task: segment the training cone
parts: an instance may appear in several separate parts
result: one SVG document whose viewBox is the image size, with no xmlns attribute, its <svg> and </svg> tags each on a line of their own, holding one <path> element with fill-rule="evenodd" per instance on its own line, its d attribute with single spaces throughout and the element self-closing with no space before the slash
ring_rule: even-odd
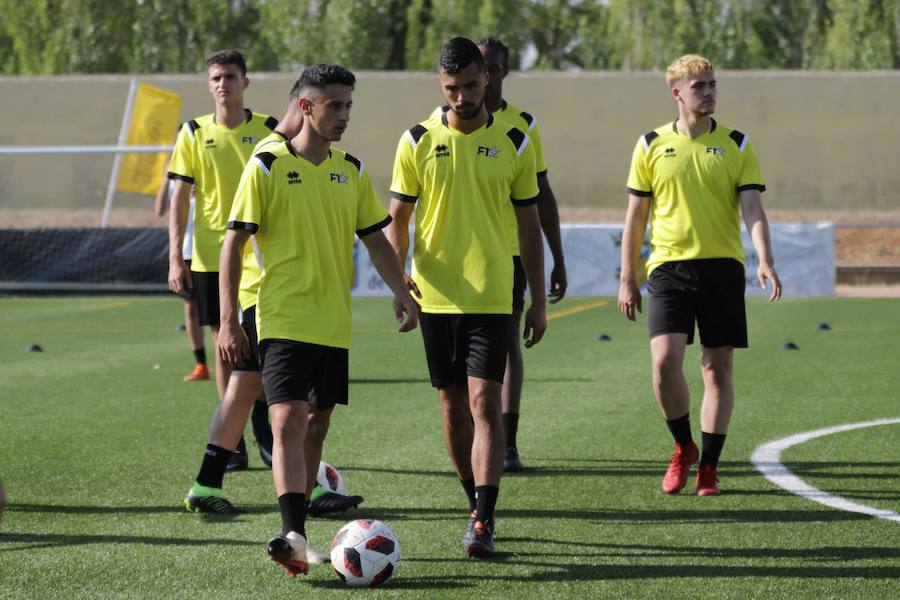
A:
<svg viewBox="0 0 900 600">
<path fill-rule="evenodd" d="M 786 350 L 797 350 L 800 348 L 794 343 L 790 341 L 786 342 L 781 345 L 781 349 Z"/>
<path fill-rule="evenodd" d="M 43 348 L 39 345 L 37 344 L 33 344 L 27 348 L 25 352 L 43 352 Z"/>
<path fill-rule="evenodd" d="M 176 331 L 181 332 L 185 331 L 186 329 L 185 325 L 183 324 L 178 324 L 176 327 Z"/>
<path fill-rule="evenodd" d="M 829 324 L 822 322 L 817 325 L 816 329 L 820 331 L 824 331 L 831 330 L 831 328 Z"/>
<path fill-rule="evenodd" d="M 608 341 L 612 341 L 612 339 L 609 335 L 605 334 L 601 334 L 596 338 L 598 342 L 599 341 L 603 342 Z"/>
</svg>

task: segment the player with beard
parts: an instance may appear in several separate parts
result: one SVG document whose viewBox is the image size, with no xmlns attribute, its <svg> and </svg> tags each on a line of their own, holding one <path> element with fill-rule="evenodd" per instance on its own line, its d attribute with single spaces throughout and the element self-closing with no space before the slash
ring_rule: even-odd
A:
<svg viewBox="0 0 900 600">
<path fill-rule="evenodd" d="M 469 555 L 479 558 L 494 556 L 494 517 L 504 456 L 504 436 L 501 417 L 501 392 L 508 350 L 514 267 L 507 232 L 509 204 L 513 205 L 523 265 L 531 292 L 531 305 L 525 315 L 526 348 L 540 342 L 546 327 L 542 240 L 537 209 L 538 195 L 534 153 L 527 133 L 490 115 L 484 104 L 487 76 L 485 62 L 475 42 L 458 36 L 444 44 L 439 60 L 439 80 L 450 111 L 412 127 L 401 136 L 395 158 L 391 188 L 391 224 L 387 233 L 402 265 L 409 248 L 408 224 L 415 208 L 413 271 L 408 284 L 421 303 L 420 319 L 431 383 L 437 390 L 442 412 L 445 443 L 457 474 L 468 497 L 471 512 L 463 540 Z"/>
</svg>

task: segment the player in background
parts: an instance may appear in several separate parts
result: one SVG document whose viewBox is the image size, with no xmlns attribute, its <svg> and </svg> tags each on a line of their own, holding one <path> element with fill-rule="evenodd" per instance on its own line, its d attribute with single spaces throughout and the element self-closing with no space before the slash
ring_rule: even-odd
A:
<svg viewBox="0 0 900 600">
<path fill-rule="evenodd" d="M 203 331 L 198 322 L 196 302 L 193 297 L 182 297 L 184 312 L 184 325 L 188 341 L 195 358 L 195 365 L 192 371 L 183 377 L 183 381 L 209 380 L 209 370 L 207 365 Z M 167 215 L 175 185 L 175 181 L 165 176 L 154 201 L 155 215 L 160 218 Z M 186 266 L 190 268 L 192 244 L 193 240 L 193 222 L 195 207 L 195 198 L 191 190 L 189 209 L 182 249 L 182 253 Z"/>
<path fill-rule="evenodd" d="M 553 267 L 551 271 L 549 296 L 551 305 L 559 302 L 565 295 L 567 287 L 567 277 L 560 232 L 560 223 L 557 202 L 549 182 L 539 129 L 536 118 L 505 100 L 503 96 L 503 81 L 509 72 L 509 50 L 498 38 L 485 38 L 476 42 L 486 63 L 488 78 L 485 94 L 485 108 L 495 117 L 511 124 L 527 134 L 534 150 L 539 193 L 537 206 L 541 227 L 553 258 Z M 524 375 L 524 363 L 520 344 L 521 316 L 524 309 L 526 277 L 519 253 L 515 218 L 511 213 L 508 227 L 513 249 L 515 268 L 513 298 L 513 317 L 510 323 L 510 347 L 502 389 L 502 415 L 503 427 L 506 438 L 503 467 L 505 471 L 518 472 L 524 468 L 520 460 L 517 443 L 517 435 Z"/>
<path fill-rule="evenodd" d="M 667 69 L 666 80 L 678 108 L 678 119 L 642 136 L 635 146 L 627 186 L 629 198 L 621 249 L 621 281 L 618 299 L 619 310 L 631 321 L 641 309 L 641 295 L 634 273 L 649 216 L 651 252 L 648 262 L 648 319 L 654 393 L 676 444 L 662 483 L 663 493 L 677 494 L 686 484 L 691 465 L 699 458 L 695 492 L 698 496 L 719 495 L 717 468 L 734 405 L 733 376 L 733 349 L 748 347 L 744 296 L 745 280 L 740 224 L 742 215 L 760 263 L 755 276 L 764 290 L 771 284 L 770 300 L 779 300 L 783 289 L 775 269 L 766 214 L 760 196 L 765 187 L 754 147 L 747 135 L 715 121 L 717 86 L 713 65 L 703 57 L 691 54 L 676 59 Z M 695 322 L 699 331 L 704 392 L 701 410 L 702 456 L 693 440 L 689 421 L 690 397 L 682 367 L 686 346 L 693 343 Z"/>
<path fill-rule="evenodd" d="M 307 544 L 305 525 L 308 493 L 312 489 L 321 453 L 321 445 L 335 404 L 348 404 L 348 356 L 352 325 L 351 310 L 352 254 L 354 234 L 363 241 L 376 268 L 394 294 L 393 307 L 402 332 L 416 327 L 418 309 L 407 291 L 401 266 L 381 230 L 391 220 L 376 196 L 362 161 L 330 145 L 341 138 L 349 122 L 355 76 L 338 65 L 316 65 L 303 70 L 298 86 L 303 128 L 291 141 L 266 144 L 246 166 L 234 202 L 221 255 L 221 333 L 216 346 L 224 361 L 237 364 L 249 358 L 249 344 L 237 320 L 237 289 L 243 248 L 254 233 L 264 266 L 260 283 L 256 317 L 262 377 L 274 432 L 273 477 L 282 519 L 282 532 L 267 543 L 268 555 L 293 575 L 307 573 L 309 561 L 320 556 Z M 320 437 L 310 429 L 310 412 L 321 412 L 323 428 Z"/>
<path fill-rule="evenodd" d="M 430 118 L 402 134 L 395 157 L 391 187 L 391 224 L 387 233 L 401 264 L 405 264 L 409 244 L 408 227 L 414 208 L 416 214 L 412 276 L 407 283 L 419 298 L 421 327 L 432 385 L 437 389 L 444 422 L 445 443 L 472 510 L 463 540 L 470 557 L 492 557 L 495 553 L 493 538 L 494 515 L 503 463 L 505 439 L 501 417 L 501 392 L 508 351 L 514 267 L 507 234 L 508 204 L 513 204 L 523 265 L 531 292 L 531 305 L 525 315 L 526 348 L 540 341 L 546 328 L 542 238 L 537 208 L 539 191 L 535 174 L 535 158 L 528 134 L 488 114 L 484 102 L 487 77 L 485 61 L 474 42 L 459 36 L 445 43 L 439 58 L 439 79 L 449 110 L 438 119 Z"/>
<path fill-rule="evenodd" d="M 169 175 L 175 182 L 171 203 L 169 227 L 169 286 L 171 291 L 183 297 L 191 296 L 196 299 L 199 325 L 210 327 L 214 341 L 217 335 L 219 324 L 218 260 L 228 215 L 242 169 L 258 141 L 268 135 L 277 124 L 277 120 L 270 116 L 252 112 L 244 107 L 244 92 L 249 84 L 244 57 L 236 50 L 221 50 L 207 58 L 208 88 L 215 101 L 215 112 L 186 122 L 178 135 L 169 167 Z M 193 185 L 196 203 L 191 267 L 187 269 L 182 252 L 188 210 L 190 190 Z M 216 357 L 216 385 L 221 403 L 232 368 Z M 255 258 L 249 249 L 244 259 L 244 286 L 250 286 L 260 273 Z M 247 456 L 242 437 L 237 452 L 231 453 L 226 461 L 229 469 L 247 468 Z"/>
</svg>

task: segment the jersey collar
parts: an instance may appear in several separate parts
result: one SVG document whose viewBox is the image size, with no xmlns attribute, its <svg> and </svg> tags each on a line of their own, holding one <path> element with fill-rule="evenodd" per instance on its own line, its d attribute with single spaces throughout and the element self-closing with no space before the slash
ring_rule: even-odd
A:
<svg viewBox="0 0 900 600">
<path fill-rule="evenodd" d="M 717 126 L 716 120 L 713 118 L 710 119 L 711 123 L 710 130 L 705 133 L 710 133 L 714 132 Z M 677 124 L 678 120 L 677 118 L 674 122 L 673 120 L 672 128 L 675 133 L 679 133 L 677 129 Z"/>
<path fill-rule="evenodd" d="M 285 137 L 284 143 L 286 147 L 290 154 L 296 158 L 303 160 L 308 163 L 309 162 L 298 155 L 293 147 L 290 139 Z M 332 159 L 332 152 L 330 147 L 328 151 L 328 156 L 325 161 Z M 324 160 L 322 164 L 324 164 Z"/>
<path fill-rule="evenodd" d="M 246 116 L 244 124 L 250 123 L 252 119 L 253 115 L 252 111 L 250 109 L 244 108 L 245 116 Z M 213 113 L 213 123 L 218 125 L 218 124 L 216 120 L 215 113 Z"/>
<path fill-rule="evenodd" d="M 441 116 L 442 124 L 449 129 L 453 130 L 450 128 L 447 117 L 447 113 L 449 109 L 449 107 L 446 108 L 448 109 L 443 111 Z M 489 128 L 494 122 L 494 118 L 492 114 L 488 112 L 488 118 L 485 125 L 482 127 L 485 129 Z"/>
</svg>

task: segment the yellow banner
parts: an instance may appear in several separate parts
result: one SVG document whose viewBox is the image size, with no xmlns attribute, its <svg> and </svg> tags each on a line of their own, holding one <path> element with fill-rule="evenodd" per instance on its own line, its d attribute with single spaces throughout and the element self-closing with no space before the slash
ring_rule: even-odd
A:
<svg viewBox="0 0 900 600">
<path fill-rule="evenodd" d="M 136 93 L 126 145 L 168 145 L 173 143 L 181 111 L 181 97 L 173 92 L 145 84 L 140 84 Z M 124 154 L 116 190 L 141 194 L 156 195 L 165 174 L 166 163 L 170 154 Z"/>
</svg>

